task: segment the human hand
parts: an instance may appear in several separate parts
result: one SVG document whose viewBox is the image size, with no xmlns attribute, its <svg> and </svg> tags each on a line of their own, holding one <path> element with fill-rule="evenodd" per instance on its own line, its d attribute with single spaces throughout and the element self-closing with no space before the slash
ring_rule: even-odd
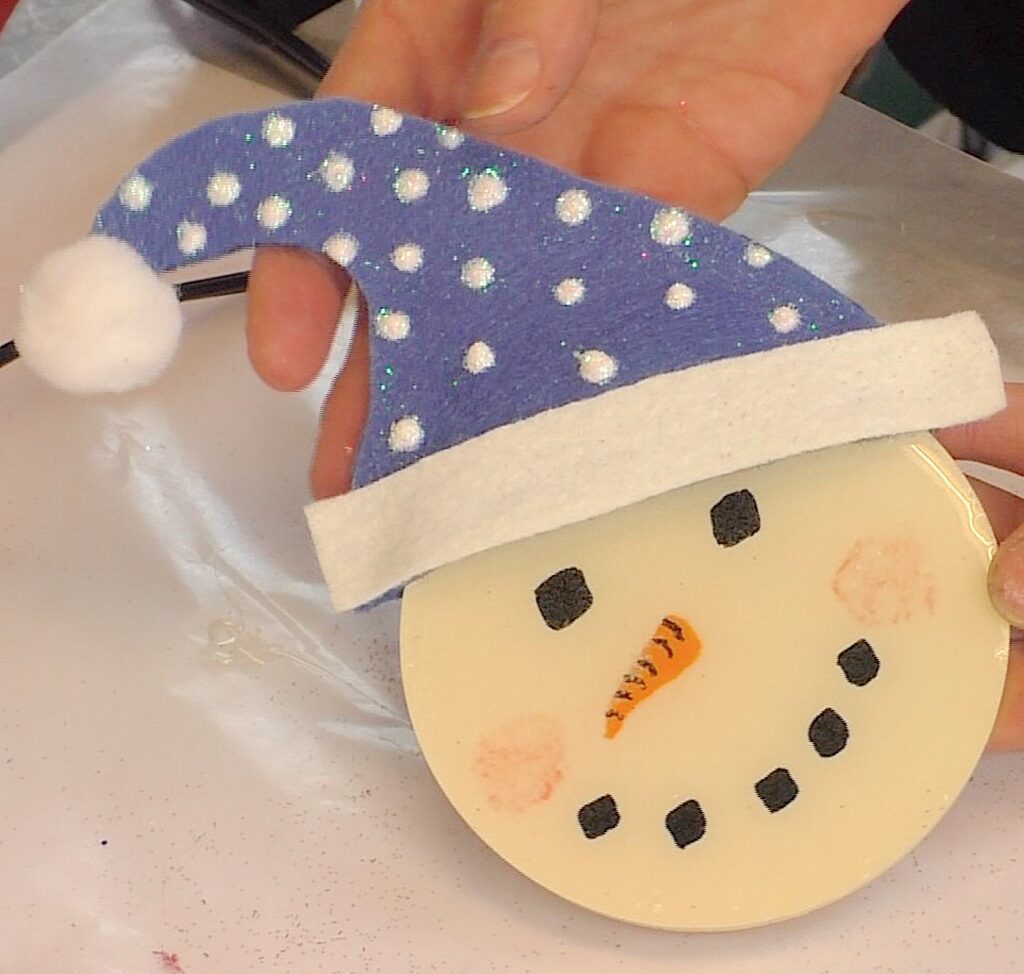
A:
<svg viewBox="0 0 1024 974">
<path fill-rule="evenodd" d="M 995 608 L 1015 627 L 1011 632 L 1009 666 L 1001 705 L 989 745 L 992 750 L 1024 749 L 1024 631 L 1024 544 L 1024 499 L 972 478 L 972 484 L 984 507 L 1000 546 L 989 571 L 989 591 Z M 1011 383 L 1006 386 L 1007 408 L 992 419 L 940 431 L 935 435 L 956 459 L 979 462 L 1024 476 L 1024 384 Z"/>
<path fill-rule="evenodd" d="M 723 218 L 794 149 L 905 0 L 439 0 L 367 0 L 323 87 L 322 94 L 375 102 L 436 120 L 459 119 L 462 128 L 596 180 L 651 195 L 713 219 Z M 327 356 L 349 278 L 328 261 L 296 250 L 268 248 L 258 251 L 250 284 L 249 350 L 256 371 L 275 389 L 303 388 L 319 373 Z M 346 491 L 368 406 L 368 337 L 363 320 L 346 363 L 325 404 L 311 478 L 318 499 Z"/>
</svg>

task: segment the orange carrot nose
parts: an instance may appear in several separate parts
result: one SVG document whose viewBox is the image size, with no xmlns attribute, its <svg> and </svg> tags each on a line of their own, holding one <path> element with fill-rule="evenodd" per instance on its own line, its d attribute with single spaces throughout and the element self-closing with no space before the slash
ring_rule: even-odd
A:
<svg viewBox="0 0 1024 974">
<path fill-rule="evenodd" d="M 660 622 L 654 635 L 648 642 L 628 673 L 624 676 L 613 696 L 610 707 L 605 714 L 606 719 L 605 736 L 610 739 L 618 733 L 630 713 L 642 702 L 677 677 L 698 658 L 701 648 L 700 639 L 687 621 L 679 616 L 667 615 Z"/>
</svg>

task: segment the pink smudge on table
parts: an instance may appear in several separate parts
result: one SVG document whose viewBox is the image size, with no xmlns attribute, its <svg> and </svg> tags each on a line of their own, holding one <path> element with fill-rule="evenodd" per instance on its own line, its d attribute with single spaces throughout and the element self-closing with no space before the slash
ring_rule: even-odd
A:
<svg viewBox="0 0 1024 974">
<path fill-rule="evenodd" d="M 175 974 L 184 974 L 183 968 L 179 965 L 179 958 L 177 953 L 164 950 L 154 950 L 153 954 L 160 959 L 162 965 L 165 970 L 175 972 Z"/>
<path fill-rule="evenodd" d="M 544 715 L 518 718 L 496 728 L 482 738 L 478 746 L 473 768 L 484 784 L 488 803 L 498 811 L 522 812 L 549 799 L 564 777 L 564 743 L 560 724 Z"/>
<path fill-rule="evenodd" d="M 853 544 L 841 562 L 833 577 L 832 589 L 836 597 L 859 622 L 873 624 L 894 624 L 911 620 L 922 610 L 932 612 L 934 607 L 935 591 L 934 581 L 925 568 L 925 560 L 919 544 L 910 538 L 869 538 L 862 538 Z"/>
</svg>

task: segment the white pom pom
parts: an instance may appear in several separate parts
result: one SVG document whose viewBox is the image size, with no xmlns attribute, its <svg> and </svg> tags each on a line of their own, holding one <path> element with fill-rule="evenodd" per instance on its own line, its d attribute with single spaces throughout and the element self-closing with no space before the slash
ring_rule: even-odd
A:
<svg viewBox="0 0 1024 974">
<path fill-rule="evenodd" d="M 21 320 L 15 332 L 15 343 L 24 362 L 43 379 L 63 390 L 79 393 L 121 392 L 149 384 L 165 370 L 176 352 L 182 325 L 182 316 L 175 289 L 159 277 L 130 245 L 106 236 L 92 236 L 47 256 L 21 292 Z"/>
</svg>

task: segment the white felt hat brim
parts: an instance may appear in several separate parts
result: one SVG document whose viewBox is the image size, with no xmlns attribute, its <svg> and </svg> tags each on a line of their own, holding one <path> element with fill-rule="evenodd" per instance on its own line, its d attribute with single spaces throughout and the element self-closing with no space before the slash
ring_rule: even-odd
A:
<svg viewBox="0 0 1024 974">
<path fill-rule="evenodd" d="M 900 323 L 715 362 L 657 376 L 493 430 L 344 496 L 313 503 L 306 515 L 335 607 L 341 611 L 368 604 L 430 570 L 491 548 L 594 517 L 682 486 L 805 452 L 869 438 L 944 427 L 988 416 L 1005 406 L 998 356 L 979 315 L 970 311 L 944 318 Z"/>
</svg>

